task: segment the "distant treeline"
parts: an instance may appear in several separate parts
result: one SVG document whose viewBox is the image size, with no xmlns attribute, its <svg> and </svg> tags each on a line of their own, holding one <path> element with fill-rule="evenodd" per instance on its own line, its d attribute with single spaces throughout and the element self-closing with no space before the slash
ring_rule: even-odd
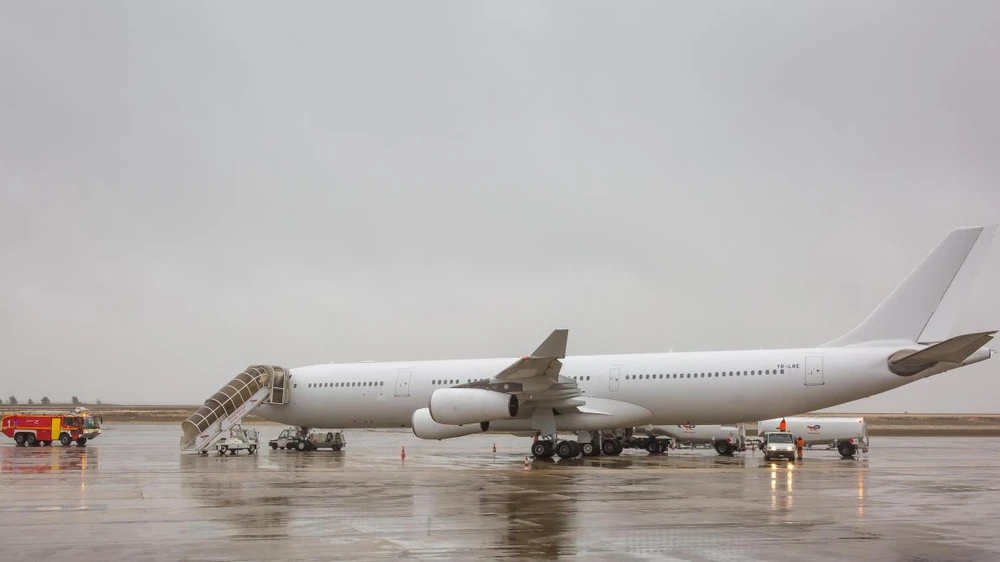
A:
<svg viewBox="0 0 1000 562">
<path fill-rule="evenodd" d="M 84 405 L 77 396 L 72 396 L 69 402 L 56 402 L 56 404 L 61 404 L 65 405 L 67 404 L 75 406 Z M 16 405 L 21 404 L 15 395 L 12 395 L 7 398 L 6 404 L 11 405 Z M 43 396 L 38 404 L 45 405 L 49 405 L 53 403 L 48 396 Z M 29 398 L 26 403 L 28 405 L 36 405 L 33 399 Z M 102 400 L 98 399 L 92 403 L 100 406 L 102 404 Z M 0 399 L 0 404 L 4 404 L 4 400 Z"/>
</svg>

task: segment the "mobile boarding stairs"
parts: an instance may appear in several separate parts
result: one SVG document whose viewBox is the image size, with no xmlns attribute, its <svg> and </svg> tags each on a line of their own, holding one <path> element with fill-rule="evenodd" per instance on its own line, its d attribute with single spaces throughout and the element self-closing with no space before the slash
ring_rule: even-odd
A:
<svg viewBox="0 0 1000 562">
<path fill-rule="evenodd" d="M 283 405 L 287 403 L 290 373 L 282 367 L 265 365 L 254 365 L 248 367 L 207 400 L 200 408 L 182 423 L 183 435 L 180 442 L 182 451 L 191 450 L 201 454 L 206 454 L 220 436 L 239 424 L 258 407 L 263 404 Z"/>
</svg>

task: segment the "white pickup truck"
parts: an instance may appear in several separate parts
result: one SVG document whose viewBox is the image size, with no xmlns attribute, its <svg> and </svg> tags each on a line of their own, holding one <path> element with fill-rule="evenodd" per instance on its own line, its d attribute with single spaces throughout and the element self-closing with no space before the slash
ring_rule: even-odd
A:
<svg viewBox="0 0 1000 562">
<path fill-rule="evenodd" d="M 792 433 L 779 431 L 768 431 L 758 435 L 762 438 L 761 447 L 765 461 L 769 461 L 776 458 L 785 458 L 790 461 L 794 461 L 796 456 L 795 439 Z"/>
</svg>

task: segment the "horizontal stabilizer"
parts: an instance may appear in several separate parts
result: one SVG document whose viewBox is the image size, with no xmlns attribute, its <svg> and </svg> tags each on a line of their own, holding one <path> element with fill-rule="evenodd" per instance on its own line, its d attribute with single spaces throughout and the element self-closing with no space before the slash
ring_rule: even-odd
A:
<svg viewBox="0 0 1000 562">
<path fill-rule="evenodd" d="M 997 331 L 990 331 L 957 336 L 918 351 L 908 350 L 903 350 L 894 354 L 889 360 L 889 367 L 894 373 L 902 375 L 912 375 L 941 363 L 959 365 L 992 340 Z"/>
</svg>

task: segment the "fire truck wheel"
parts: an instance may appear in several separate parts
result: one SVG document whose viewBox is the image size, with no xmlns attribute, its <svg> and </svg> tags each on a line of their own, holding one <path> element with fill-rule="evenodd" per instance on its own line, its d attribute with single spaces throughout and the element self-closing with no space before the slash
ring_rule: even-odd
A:
<svg viewBox="0 0 1000 562">
<path fill-rule="evenodd" d="M 81 437 L 76 440 L 76 444 L 81 447 L 85 446 L 87 442 L 87 438 L 83 437 Z"/>
<path fill-rule="evenodd" d="M 38 444 L 38 440 L 34 434 L 29 433 L 28 435 L 27 433 L 26 441 L 28 446 L 35 446 Z"/>
<path fill-rule="evenodd" d="M 60 437 L 60 443 L 64 446 L 70 446 L 72 442 L 72 440 L 69 434 L 63 433 Z"/>
<path fill-rule="evenodd" d="M 25 444 L 26 440 L 26 435 L 23 433 L 19 433 L 15 435 L 14 439 L 17 446 L 22 446 Z"/>
</svg>

